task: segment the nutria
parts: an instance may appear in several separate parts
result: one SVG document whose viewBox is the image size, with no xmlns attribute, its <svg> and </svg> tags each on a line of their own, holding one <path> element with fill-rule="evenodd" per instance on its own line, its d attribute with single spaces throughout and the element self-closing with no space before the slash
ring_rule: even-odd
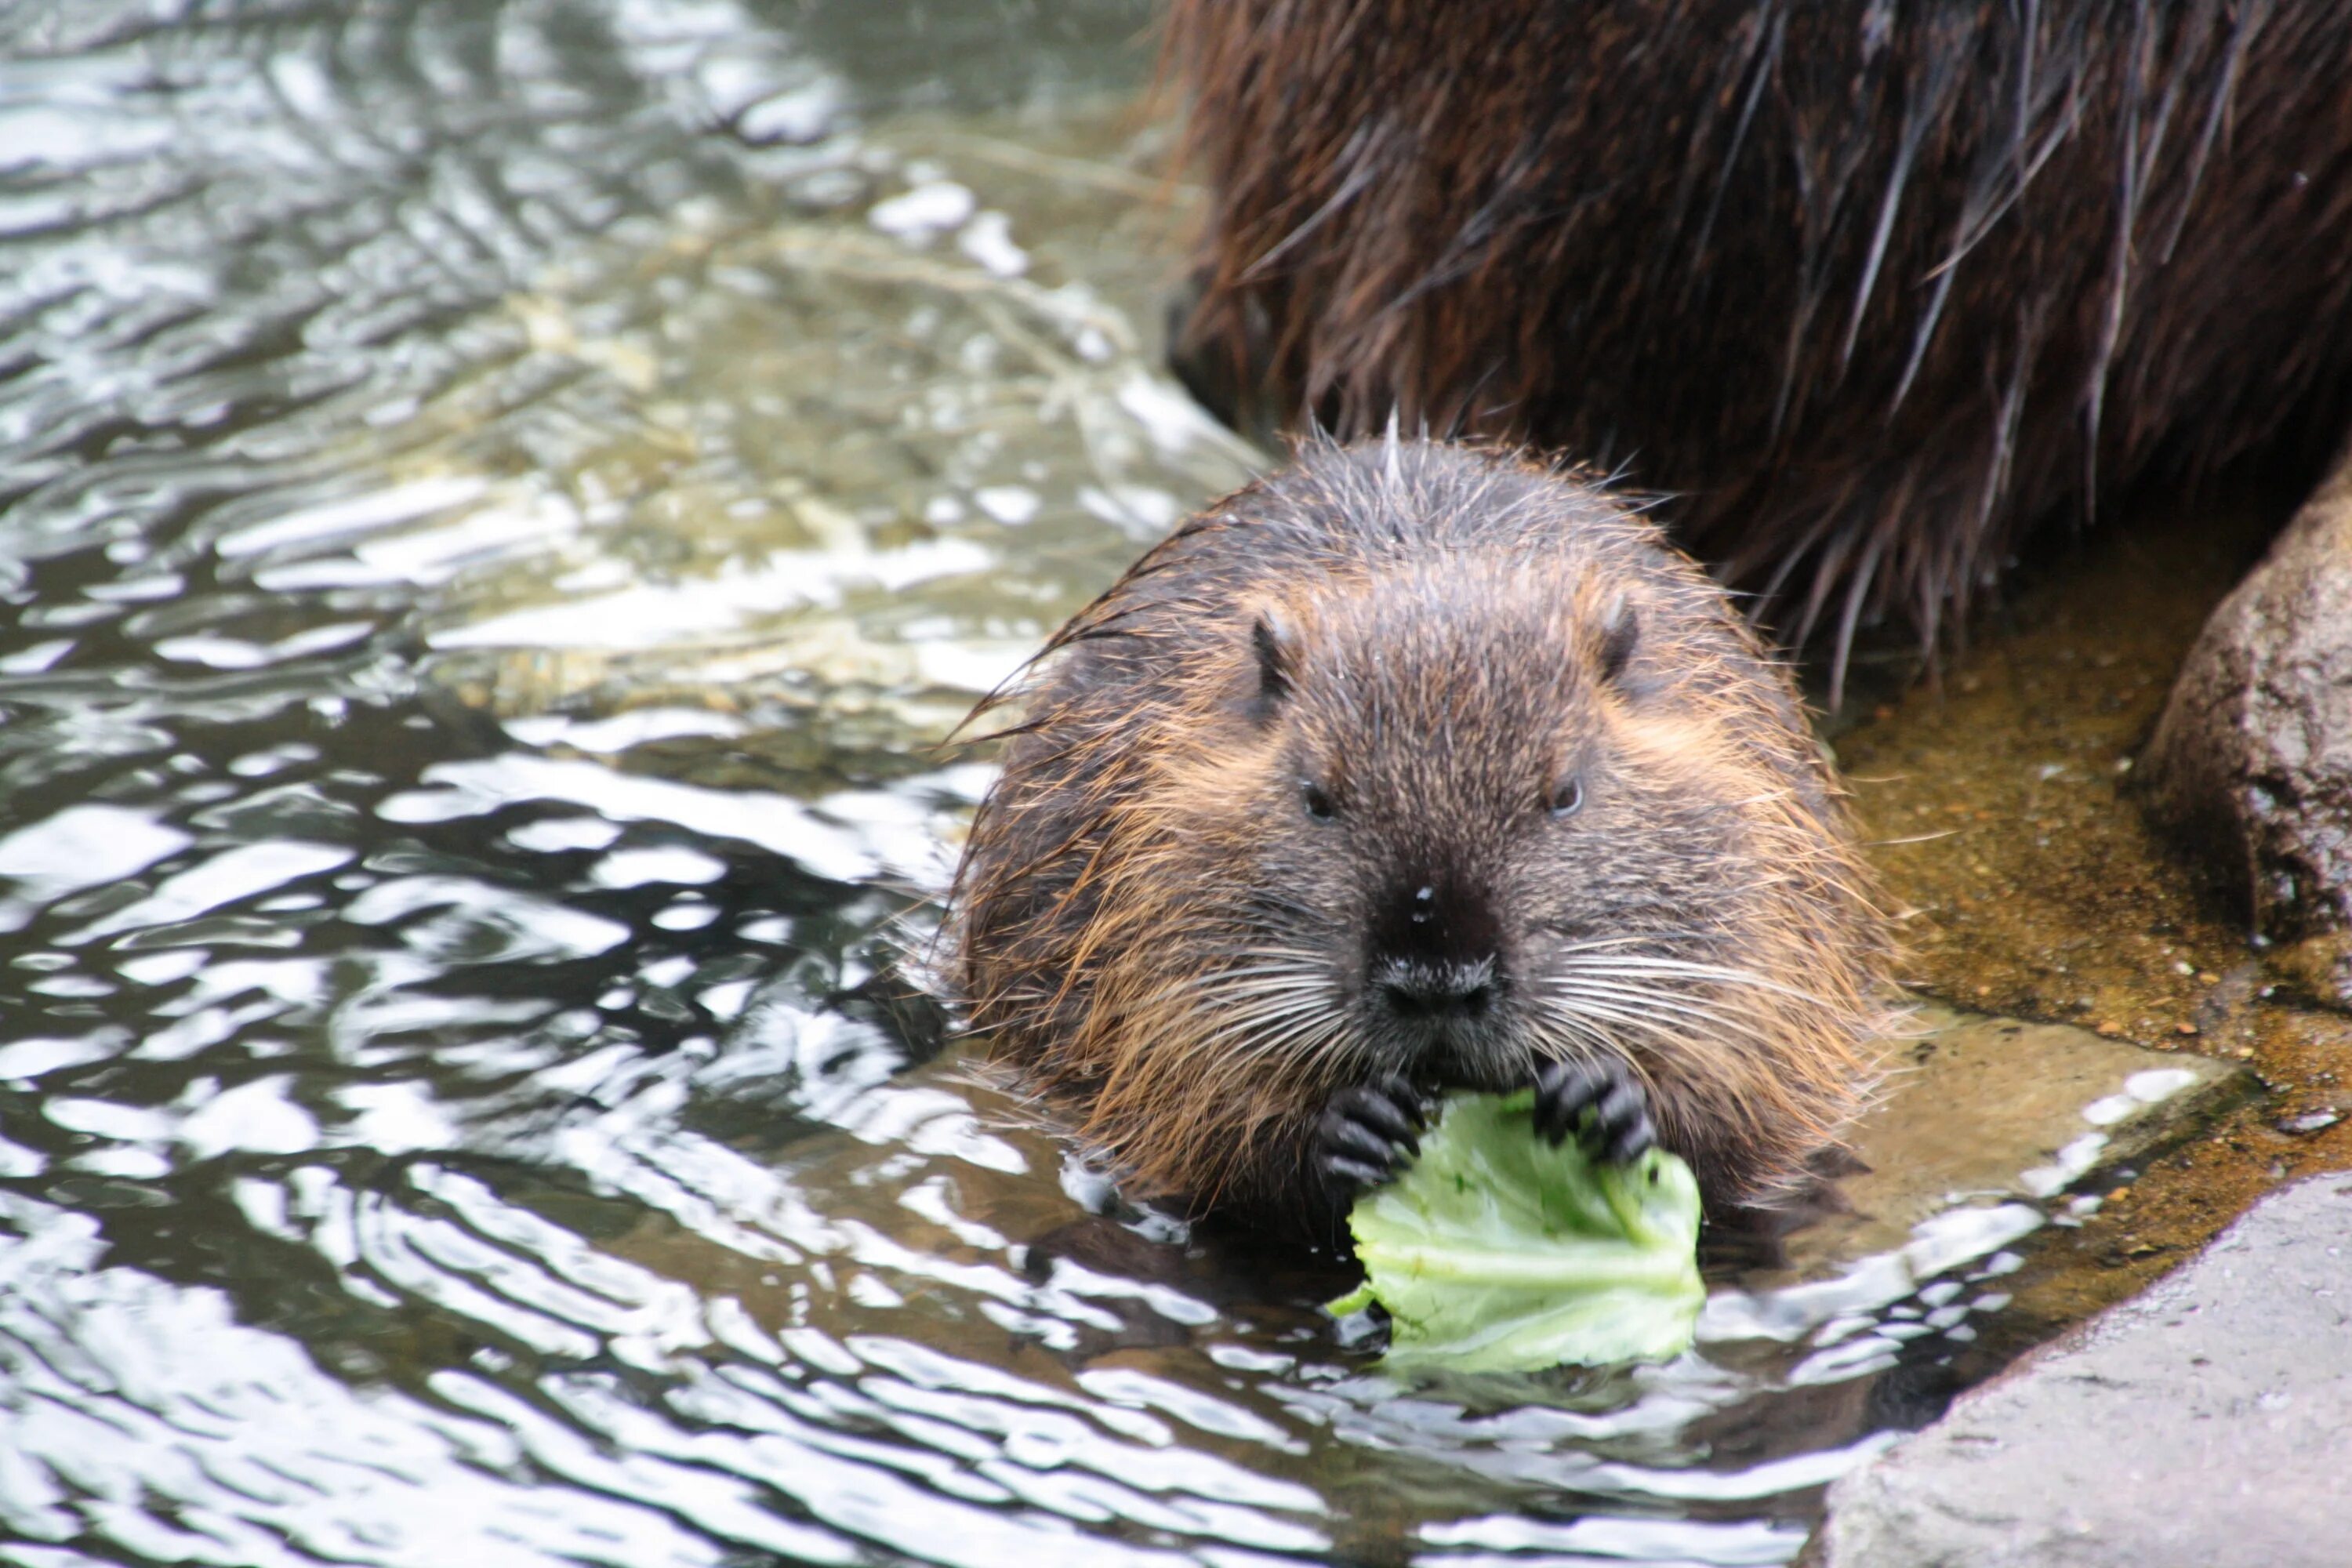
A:
<svg viewBox="0 0 2352 1568">
<path fill-rule="evenodd" d="M 2086 517 L 2102 491 L 2158 470 L 2191 476 L 2288 432 L 2331 444 L 2344 426 L 2352 328 L 2352 8 L 2331 1 L 1832 1 L 1787 6 L 1734 0 L 1171 0 L 1166 58 L 1190 101 L 1190 148 L 1211 192 L 1195 305 L 1181 319 L 1174 360 L 1202 395 L 1345 433 L 1371 431 L 1395 410 L 1436 430 L 1532 441 L 1675 493 L 1675 534 L 1733 585 L 1755 590 L 1790 642 L 1832 628 L 1834 686 L 1857 623 L 1907 617 L 1930 650 L 2038 521 Z"/>
<path fill-rule="evenodd" d="M 1839 1130 L 1864 1091 L 1887 942 L 1844 808 L 1790 683 L 1714 584 L 1631 504 L 1592 480 L 1495 452 L 1395 439 L 1347 447 L 1311 442 L 1293 464 L 1186 521 L 1053 637 L 1013 703 L 1003 773 L 980 809 L 951 899 L 955 973 L 975 1032 L 1148 1192 L 1328 1229 L 1346 1198 L 1408 1158 L 1431 1090 L 1537 1087 L 1538 1127 L 1556 1141 L 1574 1127 L 1604 1158 L 1629 1158 L 1654 1140 L 1690 1160 L 1717 1208 L 1767 1199 Z"/>
</svg>

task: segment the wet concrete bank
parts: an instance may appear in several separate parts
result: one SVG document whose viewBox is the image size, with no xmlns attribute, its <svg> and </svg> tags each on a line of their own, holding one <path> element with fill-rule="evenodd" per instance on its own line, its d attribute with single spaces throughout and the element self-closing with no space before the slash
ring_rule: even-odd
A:
<svg viewBox="0 0 2352 1568">
<path fill-rule="evenodd" d="M 1829 1517 L 1806 1559 L 1820 1568 L 2156 1568 L 2242 1564 L 2292 1568 L 2341 1564 L 2352 1529 L 2352 1491 L 2343 1485 L 2344 1441 L 2352 1407 L 2352 1179 L 2328 1173 L 2266 1196 L 2188 1267 L 1966 1396 L 1937 1425 L 1870 1460 L 1831 1488 Z"/>
</svg>

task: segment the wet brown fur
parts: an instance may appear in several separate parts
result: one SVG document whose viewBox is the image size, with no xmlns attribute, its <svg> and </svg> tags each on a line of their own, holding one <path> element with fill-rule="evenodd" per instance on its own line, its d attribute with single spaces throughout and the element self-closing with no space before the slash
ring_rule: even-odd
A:
<svg viewBox="0 0 2352 1568">
<path fill-rule="evenodd" d="M 1548 1058 L 1615 1053 L 1646 1085 L 1662 1142 L 1691 1158 L 1717 1205 L 1768 1196 L 1847 1121 L 1867 1085 L 1886 944 L 1868 872 L 1790 684 L 1709 579 L 1634 510 L 1592 483 L 1496 454 L 1392 440 L 1349 448 L 1324 444 L 1181 526 L 1054 637 L 1026 683 L 993 704 L 1017 712 L 1001 780 L 980 811 L 952 897 L 954 963 L 975 1031 L 1146 1192 L 1297 1215 L 1311 1122 L 1334 1089 L 1413 1067 L 1355 1024 L 1365 930 L 1394 873 L 1450 879 L 1507 911 L 1506 955 L 1523 997 L 1561 984 L 1600 984 L 1580 1024 L 1543 1024 L 1464 1070 L 1496 1089 L 1528 1081 Z M 1580 768 L 1593 796 L 1566 825 L 1548 821 L 1541 805 L 1562 767 Z M 1303 773 L 1330 789 L 1341 820 L 1318 825 L 1297 805 Z M 1258 623 L 1278 629 L 1286 685 L 1270 698 Z M 1617 980 L 1557 981 L 1580 963 L 1614 967 Z M 1637 626 L 1629 653 L 1606 646 L 1612 626 Z M 1655 1001 L 1629 1009 L 1626 984 L 1651 984 Z"/>
<path fill-rule="evenodd" d="M 1933 646 L 2036 521 L 2088 515 L 2099 493 L 2159 467 L 2194 475 L 2305 422 L 2322 442 L 2337 434 L 2352 354 L 2352 9 L 2334 0 L 1171 0 L 1166 58 L 1190 100 L 1190 148 L 1212 191 L 1197 302 L 1175 351 L 1196 387 L 1347 434 L 1376 430 L 1396 410 L 1436 431 L 1528 439 L 1677 493 L 1676 534 L 1733 585 L 1759 590 L 1792 642 L 1828 628 L 1839 675 L 1856 626 L 1893 614 Z"/>
</svg>

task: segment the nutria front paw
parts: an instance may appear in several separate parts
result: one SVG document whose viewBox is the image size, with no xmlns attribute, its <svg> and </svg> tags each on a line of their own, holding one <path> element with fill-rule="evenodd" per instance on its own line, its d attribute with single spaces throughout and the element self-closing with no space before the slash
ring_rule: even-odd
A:
<svg viewBox="0 0 2352 1568">
<path fill-rule="evenodd" d="M 1420 1151 L 1419 1136 L 1427 1117 L 1422 1098 L 1404 1079 L 1392 1078 L 1340 1090 L 1333 1095 L 1315 1127 L 1312 1161 L 1315 1171 L 1335 1193 L 1348 1194 L 1391 1182 Z"/>
<path fill-rule="evenodd" d="M 1594 1061 L 1554 1062 L 1542 1068 L 1536 1079 L 1533 1112 L 1536 1132 L 1556 1147 L 1573 1131 L 1587 1154 L 1606 1164 L 1630 1162 L 1655 1143 L 1655 1132 L 1647 1110 L 1644 1089 L 1623 1062 L 1612 1058 Z"/>
</svg>

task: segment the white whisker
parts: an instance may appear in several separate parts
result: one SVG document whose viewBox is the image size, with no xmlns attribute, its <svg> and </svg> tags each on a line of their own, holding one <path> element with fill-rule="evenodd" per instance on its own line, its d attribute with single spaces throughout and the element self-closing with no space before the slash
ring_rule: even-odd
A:
<svg viewBox="0 0 2352 1568">
<path fill-rule="evenodd" d="M 1763 991 L 1826 1006 L 1826 998 L 1748 971 L 1675 959 L 1645 955 L 1620 954 L 1596 963 L 1572 958 L 1559 966 L 1559 973 L 1580 975 L 1591 974 L 1628 978 L 1649 974 Z"/>
<path fill-rule="evenodd" d="M 1655 1016 L 1660 1010 L 1706 1031 L 1745 1038 L 1759 1044 L 1769 1044 L 1769 1037 L 1751 1027 L 1720 1016 L 1657 1007 L 1654 1000 L 1640 1004 L 1654 1010 L 1648 1014 L 1633 1011 L 1624 1005 L 1580 996 L 1574 1015 L 1586 1019 L 1609 1023 L 1663 1042 L 1688 1043 L 1693 1033 L 1690 1027 L 1675 1028 Z"/>
<path fill-rule="evenodd" d="M 1752 1023 L 1696 1000 L 1632 987 L 1595 984 L 1554 990 L 1552 1000 L 1563 1004 L 1591 1004 L 1635 1010 L 1636 1016 L 1643 1008 L 1743 1035 L 1756 1036 L 1759 1033 Z"/>
<path fill-rule="evenodd" d="M 1654 1005 L 1705 1013 L 1711 1016 L 1733 1017 L 1717 999 L 1596 976 L 1577 976 L 1565 981 L 1554 980 L 1549 990 L 1554 996 L 1595 995 L 1643 1005 Z"/>
</svg>

